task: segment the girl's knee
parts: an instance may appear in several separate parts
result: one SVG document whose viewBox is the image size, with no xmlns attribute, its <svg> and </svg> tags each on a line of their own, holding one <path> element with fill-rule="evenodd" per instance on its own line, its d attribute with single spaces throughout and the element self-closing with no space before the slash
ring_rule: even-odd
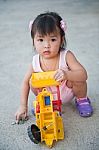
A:
<svg viewBox="0 0 99 150">
<path fill-rule="evenodd" d="M 72 88 L 73 86 L 73 82 L 68 80 L 66 81 L 66 85 L 68 88 Z"/>
<path fill-rule="evenodd" d="M 82 82 L 78 82 L 76 81 L 72 83 L 73 85 L 74 86 L 80 87 L 79 86 L 81 87 L 87 85 L 86 81 Z"/>
</svg>

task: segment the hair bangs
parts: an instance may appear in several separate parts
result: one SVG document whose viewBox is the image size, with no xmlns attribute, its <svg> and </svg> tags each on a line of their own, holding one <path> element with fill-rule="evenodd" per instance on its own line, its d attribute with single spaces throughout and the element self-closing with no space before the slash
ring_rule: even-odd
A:
<svg viewBox="0 0 99 150">
<path fill-rule="evenodd" d="M 44 17 L 40 19 L 38 23 L 36 29 L 37 27 L 37 31 L 40 35 L 45 36 L 45 35 L 57 32 L 57 27 L 55 21 L 56 20 L 54 20 L 50 17 Z"/>
</svg>

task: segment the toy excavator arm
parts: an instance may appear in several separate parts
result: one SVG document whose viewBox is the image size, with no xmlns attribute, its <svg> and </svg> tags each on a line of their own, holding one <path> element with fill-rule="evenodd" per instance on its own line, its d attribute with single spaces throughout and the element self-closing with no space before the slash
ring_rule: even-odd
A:
<svg viewBox="0 0 99 150">
<path fill-rule="evenodd" d="M 31 84 L 33 88 L 38 88 L 50 86 L 55 86 L 59 85 L 59 82 L 54 79 L 54 77 L 55 71 L 50 71 L 48 72 L 44 72 L 36 73 L 32 73 L 31 79 L 29 80 L 31 80 Z"/>
</svg>

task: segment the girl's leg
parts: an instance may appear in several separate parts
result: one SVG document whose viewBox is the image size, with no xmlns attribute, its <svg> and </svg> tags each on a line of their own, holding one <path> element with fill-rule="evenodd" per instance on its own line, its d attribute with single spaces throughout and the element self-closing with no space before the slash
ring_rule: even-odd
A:
<svg viewBox="0 0 99 150">
<path fill-rule="evenodd" d="M 35 94 L 33 95 L 37 96 L 38 94 L 38 93 L 42 91 L 42 88 L 33 88 L 30 81 L 29 83 L 31 91 Z"/>
<path fill-rule="evenodd" d="M 38 93 L 37 89 L 32 87 L 31 82 L 30 84 L 30 88 L 32 92 L 33 92 L 36 97 Z"/>
<path fill-rule="evenodd" d="M 87 83 L 85 82 L 73 82 L 72 84 L 72 88 L 75 96 L 76 96 L 77 99 L 82 98 L 88 97 L 87 96 Z"/>
<path fill-rule="evenodd" d="M 41 90 L 42 89 L 33 88 L 31 84 L 31 82 L 29 82 L 30 88 L 32 92 L 33 92 L 36 97 L 38 94 Z M 34 101 L 33 102 L 31 110 L 32 114 L 35 116 L 35 112 L 36 104 L 36 100 Z"/>
<path fill-rule="evenodd" d="M 91 115 L 93 112 L 93 111 L 90 100 L 89 99 L 87 96 L 87 83 L 85 82 L 72 82 L 68 81 L 67 84 L 67 86 L 72 88 L 73 90 L 74 95 L 76 96 L 76 101 L 75 99 L 77 110 L 78 108 L 79 113 L 82 117 L 86 117 L 91 116 Z"/>
</svg>

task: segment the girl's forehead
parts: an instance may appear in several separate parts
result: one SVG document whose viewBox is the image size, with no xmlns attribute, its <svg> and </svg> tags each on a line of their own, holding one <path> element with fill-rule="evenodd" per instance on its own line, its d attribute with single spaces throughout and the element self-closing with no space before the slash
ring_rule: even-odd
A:
<svg viewBox="0 0 99 150">
<path fill-rule="evenodd" d="M 55 32 L 48 34 L 42 34 L 38 32 L 36 32 L 35 35 L 35 37 L 55 37 L 60 35 L 59 32 Z"/>
</svg>

